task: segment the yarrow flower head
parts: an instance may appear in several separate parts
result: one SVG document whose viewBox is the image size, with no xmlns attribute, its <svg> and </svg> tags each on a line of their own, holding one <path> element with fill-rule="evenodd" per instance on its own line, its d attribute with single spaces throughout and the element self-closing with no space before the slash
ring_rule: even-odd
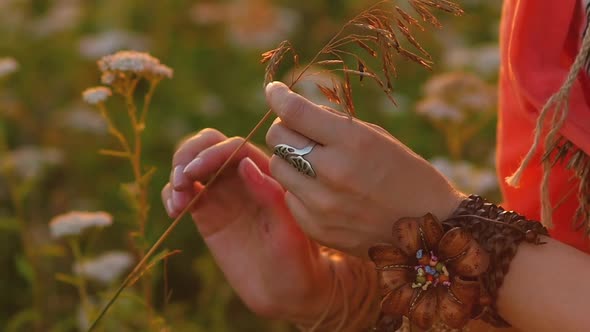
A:
<svg viewBox="0 0 590 332">
<path fill-rule="evenodd" d="M 464 119 L 464 115 L 461 110 L 442 99 L 437 97 L 430 97 L 418 103 L 416 107 L 417 112 L 426 116 L 431 119 L 438 120 L 445 120 L 453 122 L 460 122 Z"/>
<path fill-rule="evenodd" d="M 133 264 L 134 258 L 130 253 L 119 251 L 111 251 L 93 259 L 75 263 L 73 267 L 74 273 L 83 277 L 103 283 L 108 284 L 112 282 L 116 279 Z"/>
<path fill-rule="evenodd" d="M 13 58 L 9 57 L 3 57 L 5 58 L 0 58 L 0 78 L 7 76 L 17 71 L 19 67 L 19 65 L 17 61 Z"/>
<path fill-rule="evenodd" d="M 62 115 L 60 114 L 59 122 L 61 127 L 79 132 L 83 132 L 91 134 L 100 135 L 106 134 L 108 130 L 108 126 L 103 117 L 89 107 L 84 105 L 83 106 L 75 105 Z"/>
<path fill-rule="evenodd" d="M 149 79 L 173 78 L 173 70 L 167 66 L 160 63 L 158 59 L 152 56 L 147 53 L 134 51 L 121 51 L 114 54 L 105 56 L 98 61 L 98 65 L 103 74 L 110 73 L 116 73 L 127 74 L 131 73 Z"/>
<path fill-rule="evenodd" d="M 111 90 L 106 87 L 94 87 L 85 90 L 82 95 L 85 102 L 91 105 L 96 105 L 105 102 L 112 94 Z"/>
<path fill-rule="evenodd" d="M 117 77 L 117 75 L 112 72 L 104 72 L 101 77 L 101 82 L 104 84 L 108 85 L 112 85 L 115 81 Z"/>
<path fill-rule="evenodd" d="M 95 227 L 102 227 L 111 226 L 113 218 L 109 213 L 101 211 L 97 212 L 91 212 L 71 211 L 71 212 L 54 217 L 49 224 L 50 232 L 53 238 L 59 238 L 74 235 L 79 235 L 87 229 Z"/>
</svg>

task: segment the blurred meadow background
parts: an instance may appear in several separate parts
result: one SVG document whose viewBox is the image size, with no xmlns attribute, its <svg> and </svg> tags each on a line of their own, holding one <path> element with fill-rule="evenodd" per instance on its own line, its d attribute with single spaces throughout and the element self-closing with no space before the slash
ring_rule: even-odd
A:
<svg viewBox="0 0 590 332">
<path fill-rule="evenodd" d="M 159 198 L 161 188 L 168 180 L 174 147 L 184 137 L 206 127 L 216 127 L 228 135 L 245 136 L 267 110 L 263 94 L 264 66 L 260 64 L 260 54 L 288 38 L 300 54 L 302 64 L 317 52 L 345 22 L 370 4 L 355 0 L 290 1 L 286 0 L 168 1 L 112 0 L 0 0 L 0 331 L 82 331 L 147 248 L 170 223 Z M 459 2 L 467 13 L 462 18 L 436 13 L 445 27 L 415 34 L 435 60 L 432 72 L 399 58 L 398 77 L 394 84 L 397 108 L 371 83 L 354 81 L 357 117 L 381 125 L 452 179 L 462 189 L 500 201 L 494 167 L 497 74 L 499 65 L 498 28 L 502 1 L 464 0 Z M 143 278 L 126 290 L 104 320 L 102 331 L 292 331 L 288 324 L 260 319 L 249 313 L 229 287 L 202 242 L 189 217 L 174 232 Z M 111 153 L 119 143 L 109 132 L 109 127 L 98 109 L 84 103 L 81 92 L 102 82 L 97 59 L 121 50 L 146 51 L 174 70 L 173 78 L 159 81 L 146 118 L 146 129 L 141 132 L 142 150 L 139 166 L 146 177 L 138 179 L 129 161 Z M 109 116 L 125 136 L 133 137 L 134 129 L 127 116 L 124 96 L 114 95 L 106 101 Z M 311 82 L 301 82 L 298 90 L 318 103 L 329 103 L 314 87 L 317 82 L 331 81 L 331 77 L 319 75 Z M 138 85 L 135 101 L 140 106 L 153 80 L 147 79 Z M 263 146 L 265 131 L 261 131 L 254 140 Z M 141 217 L 141 205 L 151 205 L 149 212 Z M 289 77 L 289 67 L 284 67 L 279 77 Z"/>
</svg>

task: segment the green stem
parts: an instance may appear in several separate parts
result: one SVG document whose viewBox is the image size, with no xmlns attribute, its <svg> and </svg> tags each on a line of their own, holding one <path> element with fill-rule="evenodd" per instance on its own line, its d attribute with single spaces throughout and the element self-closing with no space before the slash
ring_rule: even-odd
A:
<svg viewBox="0 0 590 332">
<path fill-rule="evenodd" d="M 130 156 L 130 160 L 134 176 L 135 185 L 139 193 L 137 200 L 137 204 L 138 232 L 141 243 L 137 247 L 139 257 L 145 256 L 145 249 L 144 245 L 145 239 L 145 230 L 150 208 L 148 200 L 148 188 L 147 183 L 144 183 L 141 161 L 142 145 L 141 135 L 145 127 L 145 115 L 155 89 L 156 85 L 152 83 L 148 92 L 145 97 L 142 113 L 138 120 L 137 108 L 134 101 L 133 96 L 134 89 L 129 91 L 125 96 L 126 103 L 132 126 L 134 137 L 134 147 L 133 152 Z M 151 280 L 149 271 L 146 271 L 145 275 L 141 282 L 145 300 L 150 316 L 151 316 Z"/>
<path fill-rule="evenodd" d="M 78 282 L 76 283 L 82 306 L 82 308 L 87 317 L 91 317 L 92 309 L 88 294 L 86 281 L 84 277 L 82 271 L 77 277 Z M 70 239 L 69 243 L 73 253 L 75 262 L 76 262 L 82 266 L 83 262 L 83 257 L 79 241 L 80 240 L 76 237 Z"/>
<path fill-rule="evenodd" d="M 101 103 L 97 105 L 101 115 L 107 123 L 108 130 L 119 142 L 124 151 L 130 155 L 131 153 L 131 149 L 129 143 L 125 137 L 121 132 L 114 124 L 108 113 L 106 108 L 104 104 Z"/>
<path fill-rule="evenodd" d="M 144 98 L 144 102 L 141 115 L 140 116 L 140 120 L 139 124 L 144 128 L 145 128 L 146 119 L 150 104 L 154 93 L 157 86 L 160 81 L 156 79 L 150 81 L 150 86 L 148 91 Z"/>
</svg>

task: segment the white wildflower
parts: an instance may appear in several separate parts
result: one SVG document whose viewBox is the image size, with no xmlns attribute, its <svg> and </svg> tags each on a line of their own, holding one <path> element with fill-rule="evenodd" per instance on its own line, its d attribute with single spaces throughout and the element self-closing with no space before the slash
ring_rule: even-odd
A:
<svg viewBox="0 0 590 332">
<path fill-rule="evenodd" d="M 429 98 L 419 103 L 416 108 L 418 112 L 434 120 L 449 120 L 455 122 L 460 122 L 464 117 L 460 110 L 456 107 L 439 98 L 433 97 L 435 98 Z"/>
<path fill-rule="evenodd" d="M 472 164 L 466 161 L 460 161 L 454 162 L 444 158 L 436 158 L 431 160 L 431 164 L 440 172 L 444 175 L 456 186 L 463 191 L 481 194 L 487 193 L 498 188 L 498 182 L 496 173 L 493 169 L 483 168 L 478 168 Z"/>
<path fill-rule="evenodd" d="M 159 64 L 151 69 L 151 72 L 154 76 L 162 78 L 167 78 L 171 79 L 173 76 L 173 69 L 165 65 L 161 64 Z"/>
<path fill-rule="evenodd" d="M 127 49 L 139 51 L 143 51 L 147 50 L 149 43 L 146 38 L 131 32 L 120 30 L 110 30 L 87 36 L 81 39 L 79 46 L 80 53 L 85 57 L 91 59 L 97 59 L 101 57 L 112 53 L 122 49 Z"/>
<path fill-rule="evenodd" d="M 147 53 L 134 51 L 121 51 L 114 54 L 105 56 L 98 61 L 99 68 L 103 73 L 110 72 L 116 73 L 119 72 L 126 73 L 130 72 L 139 75 L 146 75 L 148 78 L 154 76 L 160 78 L 172 78 L 173 73 L 172 69 L 160 63 L 158 59 L 152 56 Z"/>
<path fill-rule="evenodd" d="M 113 85 L 116 80 L 117 76 L 115 73 L 108 71 L 106 72 L 104 72 L 101 76 L 101 82 L 106 85 Z"/>
<path fill-rule="evenodd" d="M 112 217 L 109 213 L 101 211 L 97 212 L 91 212 L 71 211 L 71 212 L 54 217 L 49 224 L 50 232 L 53 238 L 58 238 L 71 235 L 78 235 L 88 228 L 110 226 L 112 223 Z"/>
<path fill-rule="evenodd" d="M 19 69 L 19 65 L 17 61 L 13 58 L 9 57 L 3 57 L 5 58 L 0 58 L 0 78 L 7 76 L 15 72 Z"/>
<path fill-rule="evenodd" d="M 63 118 L 60 118 L 60 124 L 65 127 L 77 130 L 78 131 L 101 135 L 107 133 L 107 124 L 100 114 L 86 106 L 78 106 L 71 109 L 63 115 Z"/>
<path fill-rule="evenodd" d="M 83 93 L 83 98 L 85 102 L 91 105 L 94 105 L 105 102 L 112 94 L 112 93 L 110 89 L 105 87 L 93 87 L 95 88 L 90 88 L 85 90 Z"/>
<path fill-rule="evenodd" d="M 485 45 L 477 48 L 473 50 L 473 68 L 478 72 L 484 75 L 490 76 L 498 73 L 500 66 L 501 59 L 499 46 L 496 43 L 491 45 Z"/>
<path fill-rule="evenodd" d="M 480 90 L 486 86 L 485 82 L 476 76 L 465 72 L 451 72 L 432 77 L 425 85 L 424 90 L 427 96 L 435 96 L 443 98 L 448 98 L 449 96 L 453 96 Z"/>
<path fill-rule="evenodd" d="M 90 260 L 86 260 L 82 262 L 76 262 L 73 267 L 74 273 L 88 279 L 94 280 L 106 284 L 108 284 L 114 281 L 121 276 L 123 272 L 124 272 L 132 266 L 134 259 L 130 253 L 119 251 L 111 251 Z"/>
<path fill-rule="evenodd" d="M 105 56 L 98 61 L 100 70 L 104 72 L 109 71 L 118 71 L 127 72 L 142 73 L 150 68 L 159 65 L 159 60 L 146 53 L 133 51 L 121 51 L 114 54 Z"/>
<path fill-rule="evenodd" d="M 9 168 L 19 176 L 26 179 L 38 177 L 45 168 L 59 165 L 63 160 L 63 153 L 59 150 L 55 148 L 44 148 L 33 146 L 23 146 L 8 153 L 3 160 L 0 161 L 0 167 Z"/>
</svg>

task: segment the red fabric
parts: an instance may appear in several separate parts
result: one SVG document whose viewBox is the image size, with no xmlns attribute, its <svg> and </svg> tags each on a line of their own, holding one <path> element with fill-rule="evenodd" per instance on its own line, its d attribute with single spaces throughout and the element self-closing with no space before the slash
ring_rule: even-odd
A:
<svg viewBox="0 0 590 332">
<path fill-rule="evenodd" d="M 580 47 L 583 29 L 586 23 L 584 11 L 580 2 L 572 0 L 505 0 L 501 30 L 500 111 L 498 133 L 498 151 L 497 166 L 505 201 L 503 206 L 537 220 L 540 218 L 540 184 L 542 173 L 540 160 L 543 149 L 539 150 L 524 174 L 519 188 L 511 188 L 502 180 L 514 172 L 532 144 L 535 124 L 540 111 L 545 103 L 561 86 Z M 561 165 L 552 169 L 550 185 L 551 198 L 554 205 L 562 201 L 553 214 L 555 226 L 550 232 L 553 237 L 565 243 L 590 253 L 590 242 L 583 232 L 572 230 L 571 222 L 579 203 L 576 197 L 578 182 L 573 178 L 573 174 Z M 590 82 L 586 74 L 582 74 L 574 86 L 570 100 L 570 113 L 561 133 L 590 156 Z"/>
</svg>

